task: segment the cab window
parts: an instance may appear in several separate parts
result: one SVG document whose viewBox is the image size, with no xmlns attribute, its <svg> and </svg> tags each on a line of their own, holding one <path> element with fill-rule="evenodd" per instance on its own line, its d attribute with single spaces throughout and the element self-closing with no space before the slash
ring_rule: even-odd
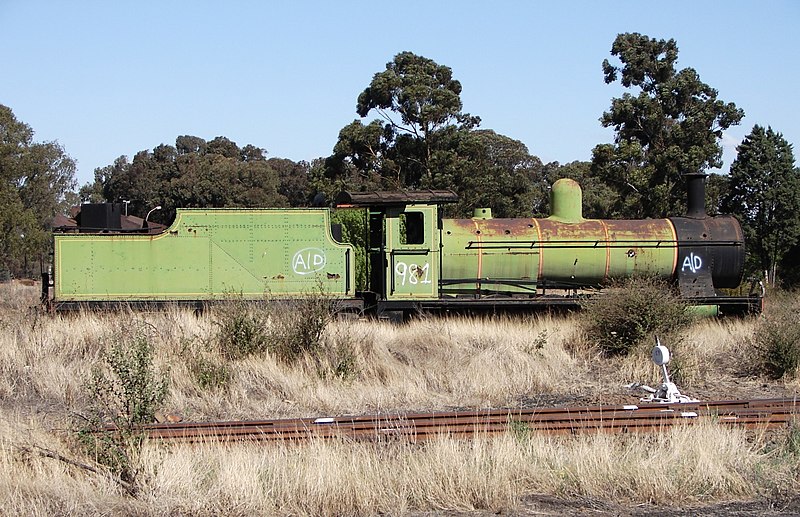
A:
<svg viewBox="0 0 800 517">
<path fill-rule="evenodd" d="M 400 243 L 404 245 L 415 245 L 424 244 L 425 240 L 424 223 L 424 214 L 421 212 L 407 212 L 400 215 Z"/>
</svg>

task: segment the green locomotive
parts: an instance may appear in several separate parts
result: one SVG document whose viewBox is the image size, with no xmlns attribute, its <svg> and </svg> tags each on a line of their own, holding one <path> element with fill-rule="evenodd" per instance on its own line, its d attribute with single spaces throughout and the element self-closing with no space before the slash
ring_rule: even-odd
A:
<svg viewBox="0 0 800 517">
<path fill-rule="evenodd" d="M 645 273 L 674 281 L 689 304 L 718 307 L 727 313 L 759 310 L 761 295 L 729 296 L 720 290 L 740 285 L 744 266 L 744 240 L 739 223 L 731 216 L 708 217 L 704 210 L 704 175 L 688 176 L 689 210 L 685 217 L 638 220 L 594 220 L 582 218 L 580 186 L 572 180 L 562 179 L 553 186 L 550 218 L 493 219 L 489 209 L 478 209 L 472 219 L 443 219 L 441 205 L 457 200 L 451 191 L 342 193 L 337 200 L 338 210 L 360 210 L 364 234 L 361 248 L 341 241 L 328 209 L 179 209 L 174 223 L 161 231 L 112 227 L 117 218 L 113 207 L 105 209 L 112 214 L 94 223 L 56 229 L 54 236 L 54 264 L 52 277 L 45 278 L 43 294 L 55 308 L 112 303 L 203 303 L 235 295 L 250 299 L 291 298 L 317 291 L 340 299 L 355 309 L 399 317 L 412 311 L 527 309 L 554 306 L 578 306 L 589 290 L 600 287 L 612 279 Z"/>
</svg>

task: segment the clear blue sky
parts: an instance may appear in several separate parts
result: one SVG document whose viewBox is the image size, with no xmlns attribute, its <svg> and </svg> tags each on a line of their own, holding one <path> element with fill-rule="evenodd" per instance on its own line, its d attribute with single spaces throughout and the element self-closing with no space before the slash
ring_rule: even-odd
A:
<svg viewBox="0 0 800 517">
<path fill-rule="evenodd" d="M 599 126 L 598 118 L 622 88 L 604 83 L 600 66 L 618 32 L 639 32 L 655 38 L 675 38 L 680 49 L 678 67 L 695 67 L 702 80 L 718 90 L 720 98 L 745 109 L 744 123 L 725 134 L 725 172 L 729 168 L 738 142 L 757 124 L 772 126 L 800 150 L 800 1 L 638 2 L 443 1 L 364 2 L 346 1 L 81 1 L 0 0 L 1 103 L 11 107 L 17 118 L 34 128 L 36 141 L 58 141 L 78 163 L 78 182 L 89 182 L 95 168 L 111 164 L 115 158 L 165 143 L 173 145 L 177 136 L 187 134 L 209 139 L 224 135 L 241 145 L 252 144 L 266 149 L 270 157 L 309 160 L 330 154 L 341 128 L 355 119 L 356 97 L 395 54 L 408 50 L 450 67 L 463 88 L 464 111 L 481 116 L 483 127 L 519 140 L 544 161 L 588 160 L 595 144 L 612 141 L 612 132 Z"/>
</svg>

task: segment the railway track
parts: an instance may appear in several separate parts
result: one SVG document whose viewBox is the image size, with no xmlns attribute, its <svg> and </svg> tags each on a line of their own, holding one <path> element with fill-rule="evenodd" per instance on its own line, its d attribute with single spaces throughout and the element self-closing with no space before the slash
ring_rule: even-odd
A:
<svg viewBox="0 0 800 517">
<path fill-rule="evenodd" d="M 796 399 L 762 399 L 671 404 L 652 404 L 558 408 L 512 409 L 396 414 L 265 420 L 170 423 L 145 425 L 141 429 L 152 439 L 193 443 L 210 442 L 269 441 L 302 441 L 314 439 L 344 438 L 360 441 L 404 440 L 410 442 L 421 442 L 443 435 L 458 437 L 515 432 L 543 433 L 553 435 L 568 435 L 592 432 L 618 433 L 653 432 L 681 424 L 709 421 L 752 429 L 772 429 L 784 427 L 800 419 L 800 401 Z"/>
</svg>

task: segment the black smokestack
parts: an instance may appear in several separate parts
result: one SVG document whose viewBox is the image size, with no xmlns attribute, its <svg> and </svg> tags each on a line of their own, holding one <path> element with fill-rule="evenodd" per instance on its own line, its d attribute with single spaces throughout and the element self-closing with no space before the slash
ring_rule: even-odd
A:
<svg viewBox="0 0 800 517">
<path fill-rule="evenodd" d="M 692 218 L 701 219 L 706 217 L 705 204 L 705 179 L 707 175 L 702 172 L 684 174 L 687 186 L 687 217 Z"/>
</svg>

